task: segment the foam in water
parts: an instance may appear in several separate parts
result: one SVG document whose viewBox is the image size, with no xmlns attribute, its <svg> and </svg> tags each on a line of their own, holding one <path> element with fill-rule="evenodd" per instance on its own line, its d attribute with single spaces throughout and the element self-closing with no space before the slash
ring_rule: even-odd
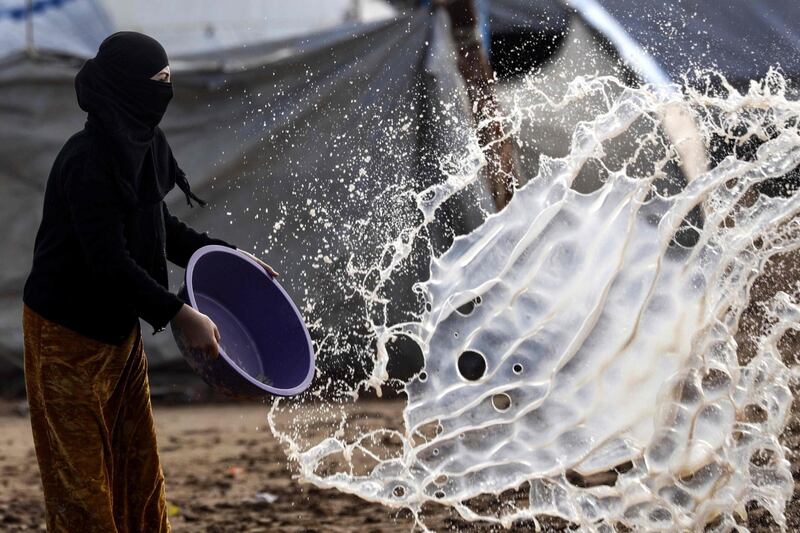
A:
<svg viewBox="0 0 800 533">
<path fill-rule="evenodd" d="M 589 530 L 610 531 L 619 525 L 650 530 L 696 529 L 712 523 L 720 531 L 732 528 L 750 500 L 762 505 L 784 526 L 783 509 L 793 490 L 792 475 L 779 437 L 791 408 L 791 372 L 777 348 L 783 334 L 800 323 L 798 294 L 779 293 L 766 307 L 767 324 L 753 358 L 740 361 L 735 336 L 754 281 L 772 255 L 793 251 L 800 245 L 800 195 L 770 197 L 756 193 L 759 184 L 785 176 L 800 165 L 800 104 L 786 99 L 783 78 L 774 73 L 742 95 L 723 83 L 723 91 L 669 91 L 625 87 L 614 78 L 578 78 L 560 98 L 525 88 L 528 104 L 519 104 L 506 121 L 516 137 L 524 133 L 525 117 L 540 108 L 556 110 L 599 95 L 608 103 L 605 112 L 577 125 L 566 157 L 540 159 L 537 177 L 516 191 L 510 205 L 431 260 L 430 278 L 414 287 L 422 298 L 417 320 L 388 325 L 385 312 L 366 311 L 377 344 L 372 370 L 364 385 L 379 388 L 387 382 L 388 343 L 398 335 L 410 336 L 422 347 L 425 368 L 407 383 L 402 431 L 376 427 L 348 433 L 345 410 L 330 406 L 338 422 L 321 442 L 304 442 L 299 428 L 272 428 L 284 441 L 304 480 L 417 513 L 429 501 L 454 507 L 463 518 L 508 524 L 546 514 L 562 517 Z M 377 281 L 360 287 L 366 300 L 383 302 L 380 291 L 408 258 L 413 246 L 446 198 L 478 183 L 483 158 L 475 145 L 447 180 L 414 196 L 423 224 L 408 228 L 384 248 Z M 664 116 L 677 106 L 691 115 L 705 144 L 721 138 L 758 147 L 746 155 L 735 152 L 673 194 L 660 194 L 658 184 L 679 161 L 681 139 L 670 139 L 660 126 Z M 603 169 L 604 182 L 592 192 L 578 193 L 571 185 L 590 163 Z M 634 151 L 617 161 L 608 146 L 636 130 Z M 611 471 L 616 472 L 605 484 L 575 483 Z M 497 494 L 501 504 L 487 505 L 480 497 Z M 367 466 L 355 464 L 359 454 L 368 457 Z M 376 448 L 376 439 L 396 444 Z M 701 216 L 690 216 L 697 205 Z"/>
</svg>

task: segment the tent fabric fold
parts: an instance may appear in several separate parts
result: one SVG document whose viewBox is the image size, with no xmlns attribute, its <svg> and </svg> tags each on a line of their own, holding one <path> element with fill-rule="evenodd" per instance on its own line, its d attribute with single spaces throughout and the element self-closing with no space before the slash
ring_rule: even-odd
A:
<svg viewBox="0 0 800 533">
<path fill-rule="evenodd" d="M 728 0 L 721 2 L 702 0 L 684 0 L 665 3 L 657 0 L 581 0 L 578 5 L 597 3 L 622 27 L 638 45 L 666 70 L 673 81 L 679 82 L 684 75 L 691 77 L 695 69 L 715 68 L 738 87 L 747 87 L 749 80 L 763 78 L 770 66 L 779 66 L 788 77 L 800 81 L 800 10 L 796 2 L 783 0 L 757 2 L 750 0 Z M 602 34 L 605 28 L 597 28 Z"/>
</svg>

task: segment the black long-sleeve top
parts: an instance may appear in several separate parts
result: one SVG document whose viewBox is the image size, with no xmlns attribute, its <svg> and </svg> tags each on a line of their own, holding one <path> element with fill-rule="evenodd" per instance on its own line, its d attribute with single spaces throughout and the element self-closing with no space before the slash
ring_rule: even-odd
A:
<svg viewBox="0 0 800 533">
<path fill-rule="evenodd" d="M 91 158 L 91 137 L 85 130 L 70 138 L 57 157 L 46 186 L 42 219 L 35 241 L 33 266 L 25 285 L 23 299 L 26 305 L 45 318 L 91 338 L 111 344 L 124 342 L 140 317 L 152 325 L 155 331 L 161 331 L 181 308 L 183 302 L 168 290 L 166 260 L 185 268 L 191 255 L 200 247 L 210 244 L 230 245 L 223 241 L 198 233 L 170 214 L 164 202 L 143 208 L 129 208 L 121 200 L 112 178 L 102 173 L 86 172 L 87 166 L 97 165 Z"/>
</svg>

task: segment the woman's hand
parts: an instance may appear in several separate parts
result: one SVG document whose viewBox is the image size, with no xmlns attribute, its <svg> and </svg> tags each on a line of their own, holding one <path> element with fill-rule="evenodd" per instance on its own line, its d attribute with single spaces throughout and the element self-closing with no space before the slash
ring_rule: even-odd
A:
<svg viewBox="0 0 800 533">
<path fill-rule="evenodd" d="M 188 305 L 184 304 L 183 306 L 172 320 L 172 324 L 179 332 L 179 336 L 186 349 L 199 352 L 206 355 L 210 359 L 216 359 L 219 355 L 219 348 L 220 334 L 216 326 L 209 317 Z"/>
<path fill-rule="evenodd" d="M 240 252 L 246 255 L 256 261 L 259 265 L 263 267 L 270 276 L 275 277 L 279 277 L 279 273 L 274 270 L 271 266 L 264 262 L 260 259 L 252 254 L 244 250 L 236 249 Z"/>
</svg>

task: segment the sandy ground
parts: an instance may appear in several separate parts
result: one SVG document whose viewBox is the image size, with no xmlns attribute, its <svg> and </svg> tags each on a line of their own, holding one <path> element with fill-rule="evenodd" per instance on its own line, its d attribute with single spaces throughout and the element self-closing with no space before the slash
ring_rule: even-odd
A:
<svg viewBox="0 0 800 533">
<path fill-rule="evenodd" d="M 357 498 L 330 491 L 322 491 L 297 483 L 286 463 L 284 454 L 266 426 L 267 406 L 252 404 L 155 407 L 161 458 L 167 481 L 167 491 L 172 524 L 175 531 L 369 531 L 410 530 L 413 521 L 408 516 L 400 517 L 380 506 L 367 504 Z M 6 403 L 0 419 L 0 531 L 20 531 L 44 529 L 44 513 L 29 421 L 17 406 Z M 391 417 L 401 408 L 394 403 L 384 403 L 380 406 Z"/>
<path fill-rule="evenodd" d="M 283 532 L 320 531 L 330 532 L 359 531 L 368 532 L 411 531 L 415 522 L 408 511 L 396 511 L 332 490 L 319 490 L 294 478 L 278 441 L 272 437 L 266 422 L 267 406 L 252 404 L 156 406 L 155 412 L 162 463 L 167 481 L 167 492 L 173 529 L 177 532 L 279 531 Z M 29 422 L 20 404 L 0 403 L 0 532 L 44 530 L 44 511 Z M 401 422 L 402 404 L 396 401 L 368 401 L 361 404 L 360 410 L 382 424 L 396 426 Z M 438 530 L 462 530 L 487 531 L 492 528 L 473 527 L 458 520 L 447 509 L 437 508 L 426 512 L 426 522 Z"/>
<path fill-rule="evenodd" d="M 391 510 L 336 491 L 319 489 L 298 482 L 287 464 L 279 443 L 272 436 L 266 424 L 267 408 L 262 405 L 244 404 L 157 406 L 155 410 L 162 461 L 167 480 L 167 491 L 173 528 L 179 532 L 276 531 L 289 532 L 312 531 L 361 531 L 365 532 L 412 531 L 414 522 L 408 512 Z M 44 530 L 44 514 L 29 422 L 20 404 L 2 403 L 0 407 L 0 531 L 8 532 Z M 426 511 L 425 523 L 437 531 L 490 531 L 496 528 L 475 526 L 461 521 L 446 509 L 437 507 Z M 402 404 L 396 401 L 364 401 L 358 409 L 381 424 L 396 426 L 400 423 Z M 774 524 L 757 508 L 750 513 L 749 525 L 753 531 L 774 531 Z M 800 530 L 798 491 L 789 508 L 790 531 Z M 553 521 L 547 523 L 545 530 L 564 530 L 563 524 Z M 790 434 L 800 436 L 800 424 L 795 416 Z M 520 524 L 515 530 L 533 530 L 533 524 Z M 796 480 L 800 463 L 795 456 L 793 461 Z M 792 436 L 789 444 L 797 450 L 798 438 Z"/>
</svg>

